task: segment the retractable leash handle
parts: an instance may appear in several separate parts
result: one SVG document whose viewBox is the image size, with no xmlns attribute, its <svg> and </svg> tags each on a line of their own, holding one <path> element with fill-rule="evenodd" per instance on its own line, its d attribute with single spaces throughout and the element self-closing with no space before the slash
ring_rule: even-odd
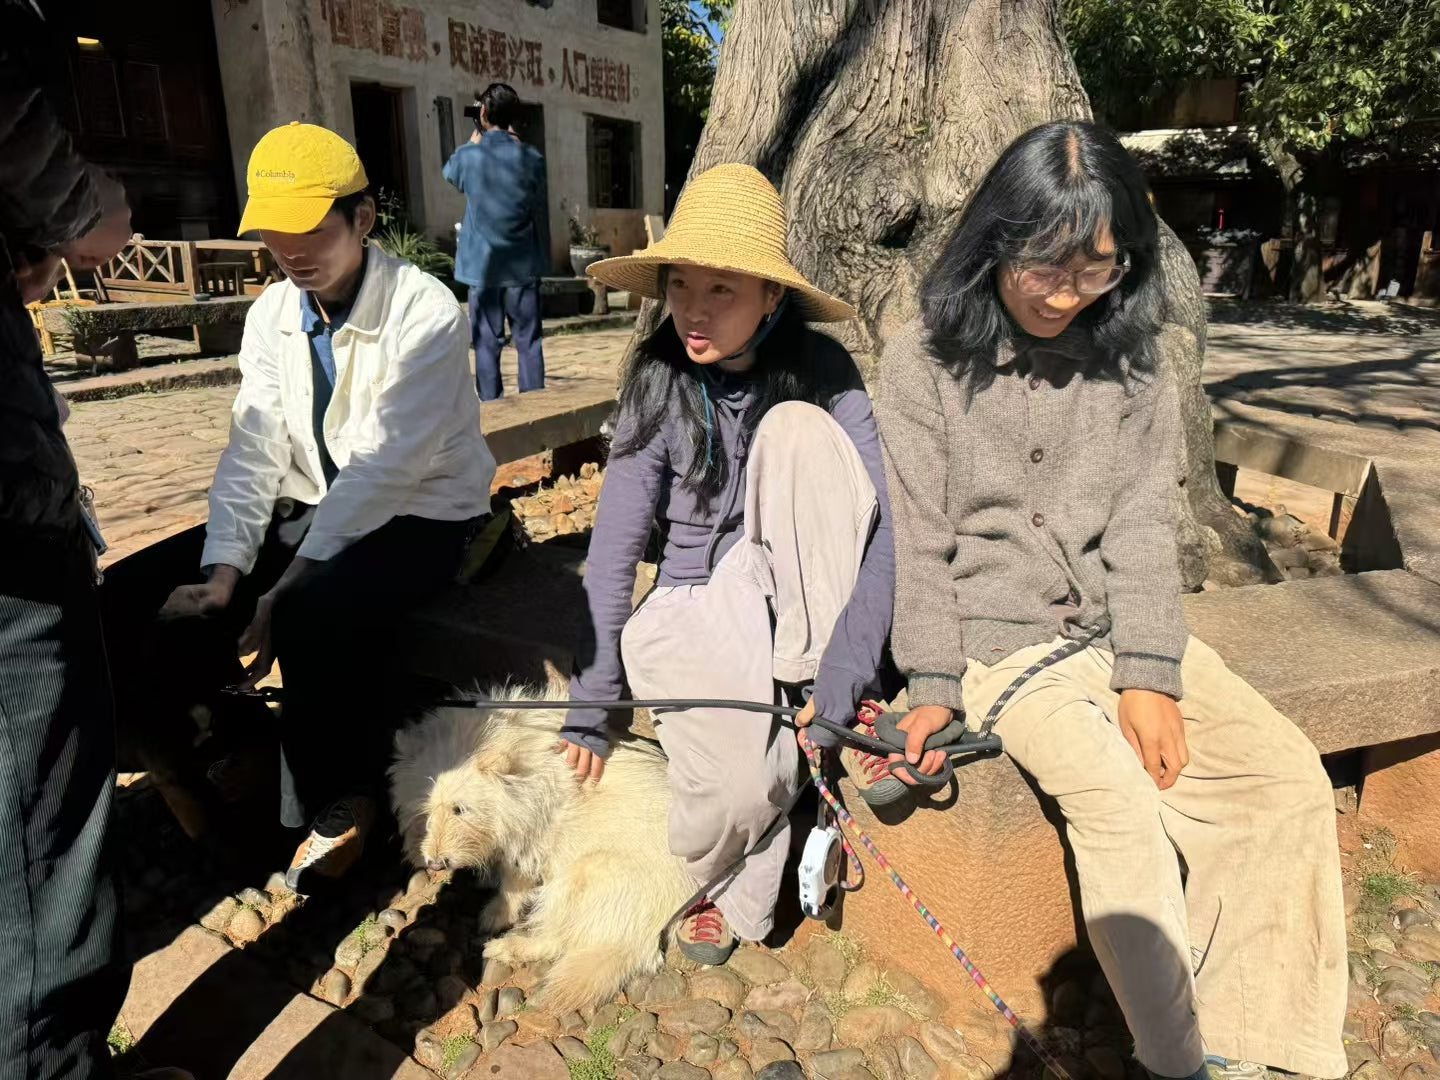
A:
<svg viewBox="0 0 1440 1080">
<path fill-rule="evenodd" d="M 940 750 L 945 756 L 941 770 L 933 775 L 923 773 L 908 761 L 892 762 L 890 768 L 892 773 L 903 773 L 912 779 L 918 787 L 941 788 L 949 784 L 955 773 L 953 758 L 970 755 L 995 755 L 1004 749 L 1000 737 L 986 732 L 970 732 L 962 718 L 955 718 L 943 729 L 927 738 L 924 747 L 925 751 Z M 897 727 L 907 714 L 901 713 L 882 713 L 874 719 L 873 726 L 878 738 L 898 753 L 904 754 L 907 744 L 907 733 Z"/>
</svg>

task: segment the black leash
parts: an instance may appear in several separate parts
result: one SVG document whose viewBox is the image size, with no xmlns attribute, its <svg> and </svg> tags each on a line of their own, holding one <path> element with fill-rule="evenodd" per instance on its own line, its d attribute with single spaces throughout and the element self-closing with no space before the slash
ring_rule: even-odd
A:
<svg viewBox="0 0 1440 1080">
<path fill-rule="evenodd" d="M 454 699 L 434 702 L 433 708 L 460 708 L 487 711 L 514 710 L 564 710 L 587 709 L 620 710 L 643 708 L 651 710 L 726 709 L 766 713 L 776 716 L 784 726 L 799 730 L 793 720 L 800 708 L 738 699 L 634 699 L 603 701 L 563 700 Z M 937 749 L 946 752 L 946 761 L 939 773 L 932 775 L 921 773 L 905 761 L 891 762 L 891 772 L 902 770 L 920 785 L 935 788 L 946 786 L 955 773 L 949 758 L 972 754 L 995 754 L 1003 749 L 1000 739 L 984 728 L 979 733 L 969 731 L 961 720 L 956 720 L 926 741 L 926 751 Z M 812 724 L 873 755 L 885 757 L 906 751 L 905 734 L 894 725 L 904 716 L 883 714 L 894 719 L 884 728 L 888 737 L 874 737 L 818 716 L 812 718 Z M 226 687 L 225 693 L 269 701 L 284 701 L 284 688 L 268 687 L 252 690 Z M 993 719 L 986 722 L 993 727 Z"/>
<path fill-rule="evenodd" d="M 1006 705 L 1026 682 L 1045 669 L 1081 652 L 1109 630 L 1108 618 L 1082 636 L 1069 641 L 1029 666 L 996 698 L 977 731 L 971 731 L 960 717 L 926 740 L 924 751 L 941 750 L 945 756 L 940 772 L 928 776 L 904 760 L 890 762 L 891 773 L 903 771 L 918 786 L 941 789 L 955 778 L 954 759 L 962 757 L 972 760 L 999 755 L 1004 743 L 992 731 Z M 445 700 L 434 703 L 434 708 L 460 708 L 482 710 L 665 709 L 723 708 L 771 714 L 787 727 L 800 730 L 794 722 L 800 708 L 738 699 L 631 699 L 612 701 L 474 699 Z M 885 758 L 906 752 L 906 734 L 897 727 L 904 714 L 886 713 L 877 717 L 873 725 L 878 738 L 815 715 L 811 724 L 870 754 Z M 663 952 L 670 929 L 690 910 L 738 872 L 753 853 L 766 847 L 783 829 L 808 784 L 802 783 L 762 836 L 712 880 L 700 888 L 669 920 L 660 934 Z M 283 688 L 272 687 L 250 690 L 228 687 L 226 693 L 269 701 L 284 700 Z"/>
<path fill-rule="evenodd" d="M 1041 671 L 1084 650 L 1109 630 L 1109 619 L 1102 619 L 1096 626 L 1042 657 L 1014 679 L 992 704 L 978 730 L 972 732 L 959 716 L 925 741 L 924 751 L 940 750 L 945 756 L 941 770 L 933 775 L 923 774 L 906 760 L 890 762 L 891 773 L 902 772 L 919 786 L 943 789 L 954 777 L 952 758 L 999 754 L 1004 744 L 992 731 L 1006 705 L 1022 686 Z M 527 700 L 466 698 L 435 701 L 434 708 L 461 708 L 487 711 L 508 710 L 572 710 L 581 709 L 622 710 L 642 708 L 649 710 L 730 709 L 771 714 L 787 727 L 799 730 L 794 721 L 801 708 L 737 699 L 683 698 L 609 700 Z M 885 713 L 875 719 L 875 737 L 816 715 L 811 724 L 872 755 L 887 758 L 906 751 L 906 733 L 898 729 L 903 714 Z M 228 686 L 225 693 L 268 701 L 283 701 L 286 692 L 280 686 L 247 690 Z"/>
</svg>

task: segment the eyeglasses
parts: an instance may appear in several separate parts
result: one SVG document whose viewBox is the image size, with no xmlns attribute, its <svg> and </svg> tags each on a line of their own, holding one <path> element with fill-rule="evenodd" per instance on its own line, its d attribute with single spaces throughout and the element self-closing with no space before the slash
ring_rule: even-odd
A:
<svg viewBox="0 0 1440 1080">
<path fill-rule="evenodd" d="M 1017 286 L 1021 293 L 1034 296 L 1049 296 L 1059 291 L 1069 283 L 1077 294 L 1088 296 L 1101 295 L 1115 289 L 1129 269 L 1129 263 L 1126 259 L 1112 266 L 1098 266 L 1072 271 L 1060 266 L 1046 265 L 1021 266 L 1014 269 Z"/>
</svg>

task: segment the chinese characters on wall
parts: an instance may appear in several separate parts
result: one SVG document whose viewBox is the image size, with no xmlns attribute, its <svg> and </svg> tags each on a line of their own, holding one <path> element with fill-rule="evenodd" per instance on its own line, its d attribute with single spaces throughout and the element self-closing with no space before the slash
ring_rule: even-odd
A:
<svg viewBox="0 0 1440 1080">
<path fill-rule="evenodd" d="M 628 102 L 631 97 L 630 65 L 613 61 L 608 58 L 589 56 L 578 50 L 573 50 L 563 49 L 563 66 L 562 87 L 577 94 L 613 102 Z"/>
<path fill-rule="evenodd" d="M 564 47 L 559 73 L 545 65 L 543 43 L 510 35 L 503 31 L 452 19 L 448 20 L 449 65 L 475 75 L 519 85 L 541 87 L 558 82 L 562 90 L 578 96 L 619 103 L 629 102 L 633 94 L 630 64 Z M 419 63 L 428 63 L 431 56 L 424 12 L 416 7 L 398 6 L 389 0 L 321 0 L 321 12 L 330 27 L 331 43 Z"/>
<path fill-rule="evenodd" d="M 459 67 L 475 75 L 485 76 L 495 80 L 539 86 L 546 85 L 542 43 L 510 36 L 499 30 L 491 30 L 461 21 L 450 20 L 448 26 L 450 61 L 452 67 Z"/>
<path fill-rule="evenodd" d="M 430 60 L 424 14 L 419 8 L 397 6 L 386 0 L 321 0 L 321 13 L 329 24 L 332 43 L 371 51 L 384 56 L 402 58 L 413 62 L 426 63 Z"/>
<path fill-rule="evenodd" d="M 631 65 L 602 57 L 590 56 L 579 50 L 562 49 L 561 74 L 557 77 L 551 68 L 548 78 L 544 64 L 542 43 L 510 36 L 499 30 L 489 29 L 451 19 L 448 26 L 450 64 L 474 75 L 540 87 L 558 79 L 562 89 L 578 95 L 614 102 L 628 102 L 632 96 Z"/>
</svg>

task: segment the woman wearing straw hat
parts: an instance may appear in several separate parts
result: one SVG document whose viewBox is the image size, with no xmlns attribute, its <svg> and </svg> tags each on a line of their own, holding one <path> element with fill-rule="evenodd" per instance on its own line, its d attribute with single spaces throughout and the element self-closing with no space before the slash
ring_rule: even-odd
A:
<svg viewBox="0 0 1440 1080">
<path fill-rule="evenodd" d="M 853 308 L 808 283 L 785 256 L 785 212 L 775 188 L 753 167 L 723 164 L 694 179 L 683 193 L 665 238 L 640 253 L 593 264 L 590 274 L 614 287 L 667 301 L 669 316 L 638 348 L 621 386 L 619 415 L 587 566 L 588 622 L 570 692 L 576 700 L 618 700 L 625 680 L 639 697 L 706 697 L 771 701 L 814 684 L 807 712 L 853 724 L 861 692 L 874 682 L 892 617 L 893 553 L 878 436 L 868 397 L 852 358 L 834 339 L 807 328 L 807 321 L 838 322 L 854 317 Z M 731 710 L 697 709 L 657 714 L 657 732 L 671 762 L 670 844 L 699 884 L 710 880 L 759 839 L 800 782 L 799 751 L 768 716 Z M 683 953 L 702 964 L 722 963 L 740 938 L 761 941 L 771 929 L 788 843 L 783 832 L 685 918 L 677 935 Z M 608 742 L 605 710 L 571 711 L 561 744 L 578 777 L 601 779 Z M 662 543 L 656 587 L 632 616 L 634 571 L 658 522 Z"/>
</svg>

